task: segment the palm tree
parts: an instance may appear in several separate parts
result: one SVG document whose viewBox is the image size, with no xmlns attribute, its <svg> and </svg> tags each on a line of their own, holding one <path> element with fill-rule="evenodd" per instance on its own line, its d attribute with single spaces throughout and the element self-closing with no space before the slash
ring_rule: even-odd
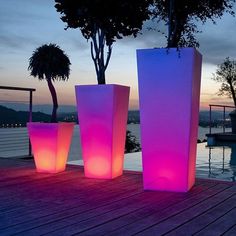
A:
<svg viewBox="0 0 236 236">
<path fill-rule="evenodd" d="M 68 57 L 60 47 L 55 44 L 44 44 L 36 49 L 33 53 L 29 60 L 29 64 L 28 69 L 33 77 L 38 77 L 39 80 L 43 80 L 46 79 L 52 98 L 53 104 L 53 109 L 51 117 L 51 122 L 57 122 L 57 112 L 58 104 L 56 91 L 52 83 L 56 80 L 60 80 L 64 81 L 68 80 L 70 72 L 70 61 Z"/>
</svg>

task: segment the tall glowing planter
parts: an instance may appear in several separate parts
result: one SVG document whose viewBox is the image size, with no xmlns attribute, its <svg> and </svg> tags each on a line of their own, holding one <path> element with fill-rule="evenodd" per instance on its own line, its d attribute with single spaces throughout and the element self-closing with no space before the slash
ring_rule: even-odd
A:
<svg viewBox="0 0 236 236">
<path fill-rule="evenodd" d="M 34 159 L 37 171 L 38 172 L 53 173 L 57 173 L 65 170 L 67 160 L 73 132 L 74 123 L 44 123 L 35 122 L 31 123 L 27 123 L 27 127 L 33 151 Z"/>
<path fill-rule="evenodd" d="M 80 128 L 82 150 L 82 154 L 84 165 L 85 176 L 91 178 L 111 179 L 116 177 L 122 175 L 123 169 L 124 152 L 126 132 L 129 97 L 129 87 L 117 85 L 82 85 L 75 88 L 76 92 L 77 102 L 78 117 Z"/>
<path fill-rule="evenodd" d="M 178 52 L 176 49 L 172 48 L 167 51 L 167 49 L 151 49 L 137 50 L 140 109 L 143 173 L 144 189 L 149 190 L 158 190 L 169 191 L 186 192 L 194 185 L 195 179 L 195 171 L 199 106 L 201 72 L 202 56 L 194 48 L 183 48 Z"/>
</svg>

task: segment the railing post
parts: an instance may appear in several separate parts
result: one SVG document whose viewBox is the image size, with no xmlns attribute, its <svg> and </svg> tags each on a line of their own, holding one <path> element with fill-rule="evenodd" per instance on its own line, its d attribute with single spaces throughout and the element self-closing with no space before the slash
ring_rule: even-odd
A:
<svg viewBox="0 0 236 236">
<path fill-rule="evenodd" d="M 211 105 L 208 106 L 210 106 L 210 109 L 209 113 L 210 111 L 209 116 L 209 132 L 211 135 L 211 125 L 212 121 L 211 114 Z"/>
<path fill-rule="evenodd" d="M 33 95 L 33 91 L 30 91 L 29 104 L 29 122 L 32 122 L 32 109 Z M 29 145 L 28 152 L 29 156 L 32 156 L 32 149 L 31 144 L 29 139 Z"/>
<path fill-rule="evenodd" d="M 222 173 L 224 173 L 225 169 L 225 146 L 223 146 L 223 160 Z"/>
<path fill-rule="evenodd" d="M 29 122 L 32 122 L 32 109 L 33 95 L 33 91 L 30 91 L 29 105 Z"/>
<path fill-rule="evenodd" d="M 28 91 L 29 93 L 29 115 L 28 122 L 32 122 L 32 112 L 33 96 L 33 92 L 37 90 L 33 88 L 26 88 L 18 87 L 4 86 L 0 85 L 0 89 L 7 90 L 11 90 L 24 91 Z M 30 157 L 32 154 L 31 149 L 31 145 L 29 141 L 28 153 Z"/>
<path fill-rule="evenodd" d="M 225 133 L 225 107 L 224 105 L 223 110 L 224 110 L 223 115 L 223 133 Z"/>
</svg>

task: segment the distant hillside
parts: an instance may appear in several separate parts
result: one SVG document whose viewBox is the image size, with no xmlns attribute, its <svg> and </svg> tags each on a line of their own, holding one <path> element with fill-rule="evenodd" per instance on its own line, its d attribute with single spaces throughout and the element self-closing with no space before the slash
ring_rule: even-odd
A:
<svg viewBox="0 0 236 236">
<path fill-rule="evenodd" d="M 7 107 L 0 105 L 0 127 L 4 127 L 9 126 L 15 126 L 15 124 L 17 124 L 16 126 L 25 126 L 28 121 L 28 119 L 29 115 L 27 111 L 16 111 Z M 58 121 L 76 122 L 77 124 L 77 112 L 66 112 L 62 113 L 58 113 Z M 137 124 L 141 123 L 140 122 L 140 114 L 139 110 L 130 110 L 128 113 L 128 124 L 132 123 Z M 215 126 L 222 125 L 223 121 L 223 112 L 219 111 L 213 111 L 212 114 L 212 125 Z M 204 127 L 209 126 L 209 111 L 200 111 L 199 116 L 199 125 Z M 45 122 L 49 122 L 50 120 L 50 115 L 40 112 L 33 112 L 33 121 L 35 122 L 40 121 Z M 227 121 L 225 125 L 230 127 L 229 112 L 226 112 L 226 117 Z"/>
<path fill-rule="evenodd" d="M 26 126 L 26 124 L 28 121 L 29 117 L 29 113 L 25 111 L 16 111 L 0 105 L 0 126 L 5 126 L 5 127 L 9 125 L 12 126 Z M 49 122 L 50 120 L 50 115 L 45 114 L 41 112 L 33 112 L 32 117 L 33 117 L 33 121 L 37 122 L 38 121 L 42 121 Z"/>
<path fill-rule="evenodd" d="M 65 113 L 58 113 L 58 120 L 63 121 L 72 121 L 77 123 L 78 119 L 77 118 L 77 112 L 72 112 L 68 113 L 64 112 Z M 131 110 L 129 111 L 128 112 L 128 124 L 131 123 L 140 123 L 140 115 L 138 110 Z"/>
</svg>

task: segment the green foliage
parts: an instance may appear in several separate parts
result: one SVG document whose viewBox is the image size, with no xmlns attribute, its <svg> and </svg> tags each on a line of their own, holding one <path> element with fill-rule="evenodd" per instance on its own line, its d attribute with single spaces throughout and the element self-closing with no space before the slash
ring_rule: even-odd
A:
<svg viewBox="0 0 236 236">
<path fill-rule="evenodd" d="M 228 57 L 224 60 L 224 62 L 217 66 L 217 69 L 215 74 L 213 74 L 214 76 L 212 79 L 216 81 L 221 83 L 221 87 L 219 90 L 218 94 L 219 96 L 223 96 L 225 95 L 233 99 L 235 107 L 236 105 L 236 94 L 235 96 L 236 88 L 236 61 L 232 60 Z"/>
<path fill-rule="evenodd" d="M 67 24 L 67 28 L 80 28 L 83 35 L 86 39 L 92 38 L 96 33 L 99 28 L 104 32 L 105 36 L 106 45 L 111 45 L 117 40 L 115 39 L 120 39 L 126 36 L 132 35 L 136 37 L 139 31 L 142 29 L 143 21 L 149 19 L 149 13 L 148 8 L 150 1 L 144 0 L 118 0 L 114 1 L 108 0 L 82 0 L 78 1 L 74 0 L 55 0 L 56 4 L 55 6 L 58 12 L 62 14 L 61 20 Z"/>
<path fill-rule="evenodd" d="M 60 47 L 54 44 L 44 44 L 36 49 L 33 53 L 29 60 L 29 64 L 28 71 L 29 69 L 31 75 L 35 77 L 38 77 L 39 80 L 47 79 L 58 80 L 64 80 L 62 81 L 68 80 L 70 72 L 70 61 L 68 57 Z"/>
<path fill-rule="evenodd" d="M 135 136 L 131 134 L 132 133 L 128 130 L 127 129 L 126 136 L 125 151 L 125 153 L 139 152 L 141 151 L 141 147 Z"/>
<path fill-rule="evenodd" d="M 196 39 L 194 35 L 200 32 L 197 28 L 197 22 L 201 22 L 204 24 L 208 19 L 215 23 L 215 18 L 221 18 L 225 12 L 234 15 L 233 6 L 236 0 L 171 0 L 155 0 L 154 17 L 158 19 L 158 21 L 162 20 L 165 21 L 168 26 L 168 34 L 167 39 L 168 43 L 168 47 L 199 47 L 199 43 Z"/>
<path fill-rule="evenodd" d="M 90 40 L 91 46 L 91 54 L 95 67 L 98 84 L 105 84 L 105 72 L 109 63 L 112 51 L 112 45 L 117 39 L 121 39 L 126 36 L 132 36 L 136 37 L 138 33 L 142 28 L 143 22 L 150 18 L 149 5 L 153 0 L 110 0 L 55 0 L 55 7 L 61 15 L 61 20 L 67 24 L 65 29 L 72 28 L 79 28 L 85 39 Z"/>
<path fill-rule="evenodd" d="M 40 81 L 44 79 L 47 81 L 50 92 L 52 97 L 53 105 L 53 109 L 51 118 L 51 122 L 57 122 L 57 114 L 58 104 L 56 91 L 53 85 L 52 81 L 57 80 L 64 80 L 62 81 L 68 80 L 70 72 L 70 61 L 68 57 L 60 47 L 54 44 L 44 44 L 36 49 L 33 53 L 29 60 L 29 64 L 28 69 L 33 77 L 37 77 Z"/>
</svg>

